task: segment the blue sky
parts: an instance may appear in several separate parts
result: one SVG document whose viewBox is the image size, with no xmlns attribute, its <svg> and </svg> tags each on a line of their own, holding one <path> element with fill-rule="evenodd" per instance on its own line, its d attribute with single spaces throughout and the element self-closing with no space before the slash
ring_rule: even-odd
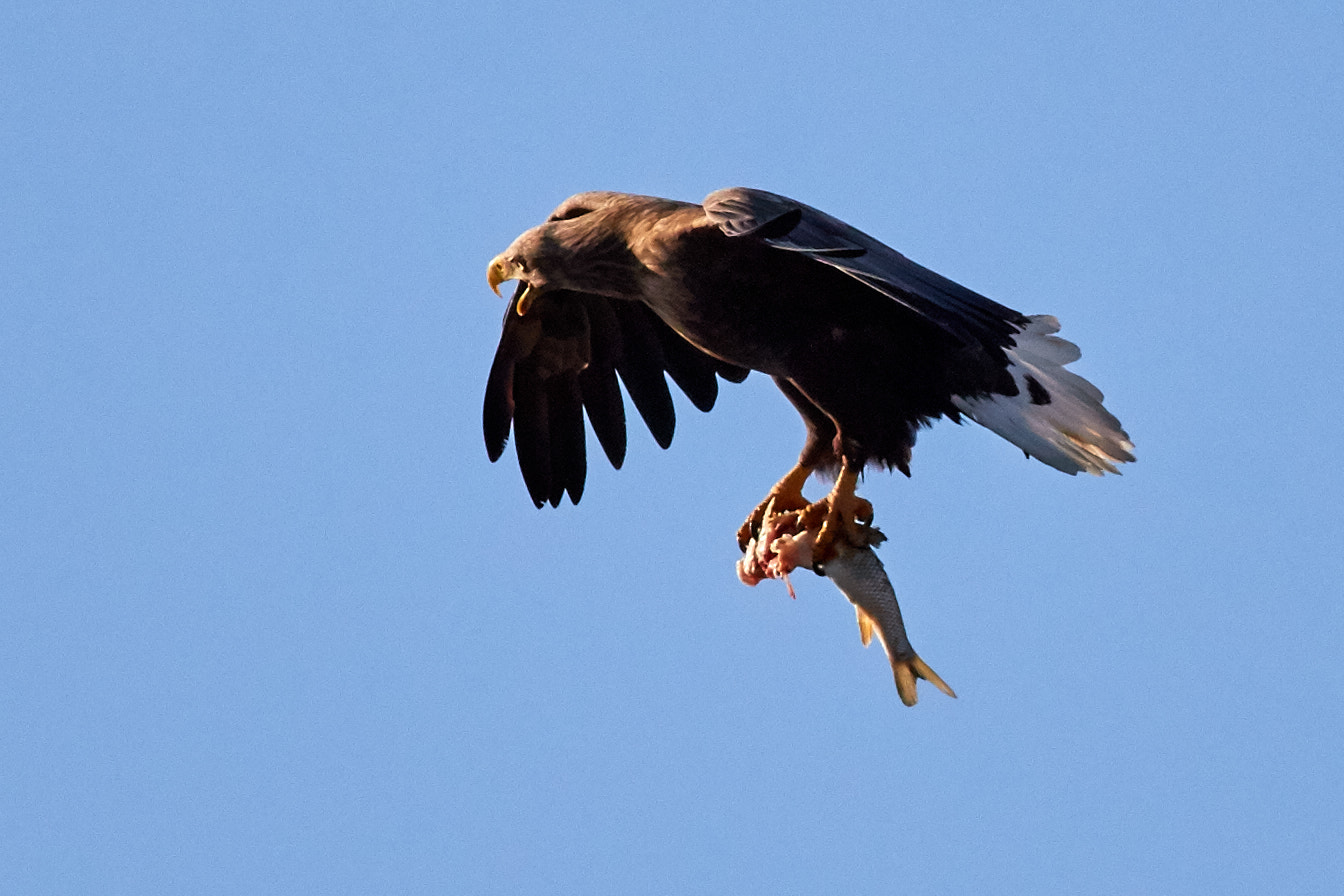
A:
<svg viewBox="0 0 1344 896">
<path fill-rule="evenodd" d="M 60 5 L 18 3 L 0 12 L 0 298 L 0 597 L 0 891 L 19 893 L 1188 893 L 1337 892 L 1344 878 L 1343 683 L 1339 332 L 1344 324 L 1344 18 L 1336 4 L 562 4 Z M 1027 313 L 1055 313 L 1139 448 L 1124 478 L 1070 478 L 1031 461 L 984 429 L 943 423 L 920 436 L 912 479 L 872 474 L 865 481 L 915 646 L 961 695 L 901 707 L 880 651 L 861 649 L 850 607 L 826 581 L 803 576 L 796 603 L 770 582 L 751 591 L 735 581 L 733 532 L 801 446 L 801 422 L 763 376 L 726 390 L 712 415 L 683 402 L 671 451 L 636 430 L 622 472 L 593 463 L 582 505 L 534 511 L 510 453 L 490 466 L 480 436 L 480 398 L 504 305 L 485 288 L 486 262 L 571 192 L 607 188 L 694 200 L 724 185 L 760 186 L 822 207 L 951 277 Z"/>
</svg>

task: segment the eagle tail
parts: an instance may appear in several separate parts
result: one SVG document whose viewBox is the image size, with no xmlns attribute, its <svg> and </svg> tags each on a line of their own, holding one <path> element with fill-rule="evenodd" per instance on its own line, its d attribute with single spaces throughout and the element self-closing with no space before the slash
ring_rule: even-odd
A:
<svg viewBox="0 0 1344 896">
<path fill-rule="evenodd" d="M 1133 461 L 1133 445 L 1118 420 L 1102 406 L 1103 393 L 1088 381 L 1064 368 L 1082 355 L 1076 345 L 1054 335 L 1059 329 L 1059 321 L 1051 315 L 1028 316 L 1026 326 L 1014 336 L 1015 345 L 1005 348 L 1011 374 L 1018 388 L 1017 395 L 988 394 L 969 398 L 954 395 L 953 402 L 959 411 L 1018 446 L 1028 455 L 1071 475 L 1082 472 L 1100 476 L 1107 472 L 1119 474 L 1116 464 Z"/>
</svg>

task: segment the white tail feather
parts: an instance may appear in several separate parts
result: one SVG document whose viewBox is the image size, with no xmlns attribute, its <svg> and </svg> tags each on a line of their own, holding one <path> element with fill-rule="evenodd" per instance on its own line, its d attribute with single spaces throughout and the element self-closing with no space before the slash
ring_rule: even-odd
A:
<svg viewBox="0 0 1344 896">
<path fill-rule="evenodd" d="M 1016 344 L 1005 351 L 1018 392 L 1015 396 L 992 394 L 966 398 L 954 395 L 953 402 L 960 412 L 1017 445 L 1030 456 L 1071 475 L 1082 471 L 1099 476 L 1106 472 L 1119 474 L 1115 464 L 1133 461 L 1133 445 L 1117 419 L 1102 406 L 1103 394 L 1094 385 L 1064 368 L 1082 355 L 1076 345 L 1054 335 L 1059 329 L 1058 319 L 1049 315 L 1029 316 L 1027 326 L 1014 337 Z"/>
</svg>

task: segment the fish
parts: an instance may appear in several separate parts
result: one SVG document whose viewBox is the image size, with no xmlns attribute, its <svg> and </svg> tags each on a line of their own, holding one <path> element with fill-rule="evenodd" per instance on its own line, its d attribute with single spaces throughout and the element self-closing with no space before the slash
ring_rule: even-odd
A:
<svg viewBox="0 0 1344 896">
<path fill-rule="evenodd" d="M 927 680 L 948 696 L 956 698 L 956 693 L 914 650 L 909 640 L 893 585 L 874 548 L 886 538 L 872 525 L 860 528 L 867 544 L 856 545 L 845 539 L 836 539 L 834 556 L 824 563 L 815 563 L 812 553 L 816 532 L 802 529 L 798 513 L 780 513 L 765 520 L 758 535 L 750 540 L 737 568 L 740 581 L 752 586 L 766 579 L 783 579 L 791 597 L 796 597 L 789 575 L 794 569 L 804 568 L 830 579 L 855 608 L 861 641 L 866 648 L 876 634 L 888 657 L 899 697 L 906 706 L 914 706 L 918 701 L 917 680 Z"/>
</svg>

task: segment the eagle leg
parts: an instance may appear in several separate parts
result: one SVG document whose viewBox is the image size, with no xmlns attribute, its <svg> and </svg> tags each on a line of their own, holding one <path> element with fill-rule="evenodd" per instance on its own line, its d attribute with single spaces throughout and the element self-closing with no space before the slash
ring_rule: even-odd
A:
<svg viewBox="0 0 1344 896">
<path fill-rule="evenodd" d="M 796 465 L 770 489 L 765 498 L 752 512 L 744 522 L 737 533 L 739 549 L 745 551 L 749 541 L 760 533 L 764 522 L 769 518 L 781 513 L 793 511 L 800 511 L 811 506 L 802 493 L 802 487 L 813 471 L 813 466 L 801 462 Z"/>
<path fill-rule="evenodd" d="M 873 519 L 873 509 L 871 503 L 855 494 L 858 478 L 858 471 L 845 461 L 830 493 L 824 498 L 803 508 L 800 517 L 802 528 L 809 531 L 818 530 L 813 549 L 815 560 L 822 564 L 836 556 L 836 538 L 858 548 L 869 546 L 870 542 L 867 531 Z"/>
</svg>

